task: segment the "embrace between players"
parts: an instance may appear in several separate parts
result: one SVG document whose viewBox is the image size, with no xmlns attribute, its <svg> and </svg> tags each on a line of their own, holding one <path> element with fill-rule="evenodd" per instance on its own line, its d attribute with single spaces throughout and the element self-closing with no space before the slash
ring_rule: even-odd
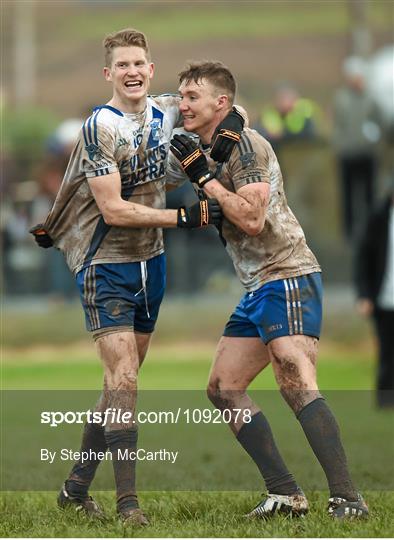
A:
<svg viewBox="0 0 394 540">
<path fill-rule="evenodd" d="M 336 420 L 317 387 L 316 364 L 322 313 L 321 268 L 306 242 L 300 225 L 287 204 L 280 167 L 270 144 L 255 131 L 244 126 L 243 112 L 233 106 L 237 86 L 231 72 L 220 62 L 192 62 L 179 76 L 179 95 L 148 96 L 148 92 L 154 69 L 144 34 L 128 28 L 105 37 L 105 79 L 112 84 L 113 96 L 108 103 L 95 109 L 82 128 L 57 197 L 46 222 L 31 229 L 39 246 L 60 248 L 76 278 L 88 329 L 92 334 L 104 366 L 104 387 L 95 411 L 117 408 L 134 413 L 137 393 L 137 375 L 147 353 L 165 288 L 165 266 L 162 227 L 193 228 L 218 225 L 220 234 L 246 292 L 227 323 L 216 352 L 208 387 L 209 398 L 218 409 L 251 409 L 251 422 L 243 423 L 241 414 L 229 424 L 236 438 L 256 464 L 269 493 L 246 517 L 265 518 L 281 512 L 295 517 L 308 512 L 308 501 L 281 457 L 266 417 L 247 394 L 247 387 L 270 362 L 281 393 L 293 411 L 326 475 L 330 492 L 328 513 L 335 518 L 368 516 L 368 508 L 352 484 Z M 57 497 L 59 506 L 82 509 L 90 516 L 101 518 L 105 515 L 88 491 L 100 461 L 76 462 Z M 133 424 L 86 424 L 80 451 L 136 451 L 138 427 Z M 135 483 L 135 461 L 113 459 L 118 514 L 127 526 L 148 525 L 149 521 L 139 506 Z M 165 208 L 165 191 L 189 180 L 195 185 L 200 199 L 194 205 L 173 210 Z M 183 127 L 183 134 L 172 135 L 174 128 Z"/>
</svg>

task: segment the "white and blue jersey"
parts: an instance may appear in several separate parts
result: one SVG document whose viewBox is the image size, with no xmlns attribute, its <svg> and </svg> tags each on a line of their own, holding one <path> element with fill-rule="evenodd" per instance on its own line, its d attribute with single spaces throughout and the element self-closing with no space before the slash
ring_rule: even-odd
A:
<svg viewBox="0 0 394 540">
<path fill-rule="evenodd" d="M 178 109 L 180 98 L 170 95 L 148 97 L 145 111 L 135 114 L 127 114 L 107 105 L 97 107 L 84 124 L 72 154 L 60 189 L 53 207 L 45 223 L 46 228 L 54 241 L 54 245 L 63 252 L 71 270 L 75 275 L 81 270 L 95 264 L 139 262 L 151 259 L 164 252 L 162 232 L 161 228 L 136 228 L 107 226 L 92 194 L 88 182 L 89 178 L 105 176 L 118 171 L 121 178 L 122 198 L 153 208 L 165 209 L 165 179 L 170 140 L 173 129 L 183 123 Z"/>
</svg>

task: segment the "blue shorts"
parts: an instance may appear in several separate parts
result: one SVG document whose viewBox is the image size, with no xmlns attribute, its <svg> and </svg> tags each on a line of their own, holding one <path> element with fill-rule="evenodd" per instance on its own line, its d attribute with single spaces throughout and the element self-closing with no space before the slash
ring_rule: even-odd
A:
<svg viewBox="0 0 394 540">
<path fill-rule="evenodd" d="M 223 335 L 230 337 L 260 337 L 265 344 L 273 339 L 283 336 L 301 334 L 319 338 L 320 334 L 322 317 L 322 285 L 320 272 L 306 275 L 278 280 L 267 283 L 255 291 L 244 295 L 226 325 Z"/>
<path fill-rule="evenodd" d="M 92 332 L 98 336 L 110 332 L 130 329 L 143 333 L 149 333 L 153 332 L 158 315 L 161 302 L 164 294 L 166 277 L 166 267 L 165 256 L 162 254 L 144 262 L 100 264 L 90 266 L 82 270 L 76 275 L 76 279 L 85 316 L 87 330 Z"/>
</svg>

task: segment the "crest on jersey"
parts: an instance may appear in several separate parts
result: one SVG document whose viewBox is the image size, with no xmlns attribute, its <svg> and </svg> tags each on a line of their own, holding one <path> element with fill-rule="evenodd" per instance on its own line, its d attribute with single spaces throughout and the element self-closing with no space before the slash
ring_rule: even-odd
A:
<svg viewBox="0 0 394 540">
<path fill-rule="evenodd" d="M 254 167 L 256 164 L 256 153 L 254 152 L 251 152 L 240 155 L 240 159 L 242 168 L 243 169 L 250 167 Z"/>
<path fill-rule="evenodd" d="M 103 154 L 100 148 L 96 145 L 92 143 L 85 147 L 85 149 L 88 153 L 89 159 L 93 161 L 98 161 L 104 158 Z"/>
<path fill-rule="evenodd" d="M 151 122 L 150 123 L 151 133 L 151 137 L 153 141 L 159 141 L 162 134 L 161 119 L 159 118 L 153 118 Z"/>
</svg>

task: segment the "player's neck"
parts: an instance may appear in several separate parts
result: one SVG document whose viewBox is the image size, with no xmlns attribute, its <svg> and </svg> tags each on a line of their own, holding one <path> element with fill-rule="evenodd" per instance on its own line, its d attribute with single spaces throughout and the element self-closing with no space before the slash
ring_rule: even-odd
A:
<svg viewBox="0 0 394 540">
<path fill-rule="evenodd" d="M 208 128 L 203 128 L 197 132 L 198 136 L 200 137 L 201 143 L 205 145 L 209 145 L 211 141 L 215 128 L 215 126 L 211 126 Z"/>
<path fill-rule="evenodd" d="M 213 135 L 217 126 L 227 115 L 229 111 L 227 110 L 225 111 L 220 111 L 212 122 L 201 128 L 197 134 L 198 134 L 203 145 L 210 144 L 212 140 Z"/>
<path fill-rule="evenodd" d="M 123 100 L 118 96 L 113 96 L 111 100 L 107 104 L 119 110 L 124 113 L 135 114 L 143 112 L 146 108 L 147 96 L 145 96 L 138 100 Z"/>
</svg>

